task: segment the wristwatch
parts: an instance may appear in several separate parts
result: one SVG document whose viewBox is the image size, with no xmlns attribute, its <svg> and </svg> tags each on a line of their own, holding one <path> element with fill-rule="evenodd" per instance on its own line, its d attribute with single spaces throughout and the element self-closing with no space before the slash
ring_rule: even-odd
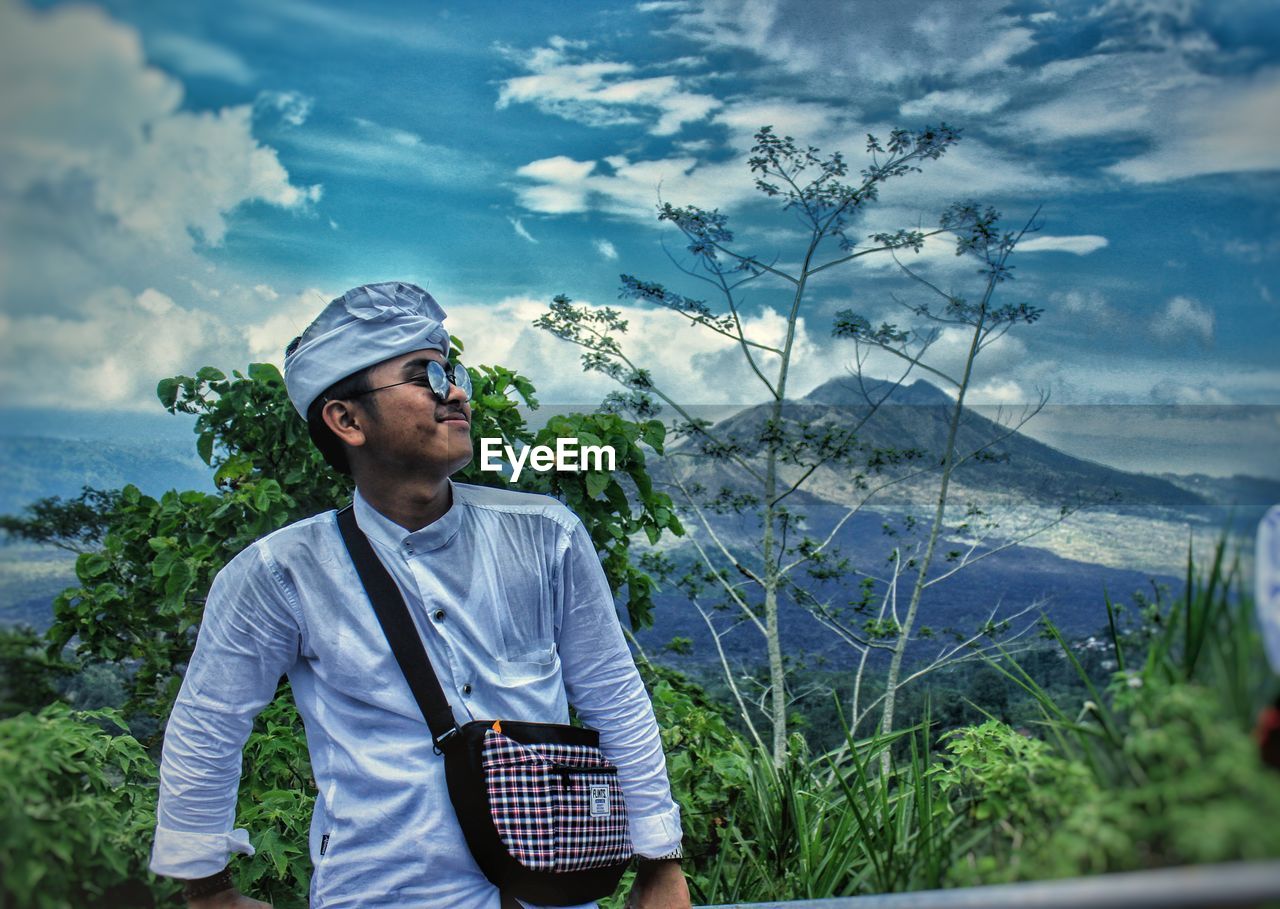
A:
<svg viewBox="0 0 1280 909">
<path fill-rule="evenodd" d="M 653 863 L 676 860 L 681 860 L 683 857 L 683 849 L 678 845 L 675 849 L 661 856 L 650 856 L 636 855 L 637 864 Z"/>
<path fill-rule="evenodd" d="M 231 889 L 234 885 L 233 879 L 229 866 L 211 876 L 183 881 L 183 899 L 191 900 L 203 898 Z"/>
</svg>

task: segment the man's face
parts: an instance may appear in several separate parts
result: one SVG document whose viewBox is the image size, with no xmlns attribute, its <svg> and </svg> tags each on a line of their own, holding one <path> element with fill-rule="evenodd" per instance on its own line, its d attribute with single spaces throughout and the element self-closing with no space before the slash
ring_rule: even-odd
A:
<svg viewBox="0 0 1280 909">
<path fill-rule="evenodd" d="M 471 408 L 462 391 L 451 384 L 446 400 L 442 402 L 426 384 L 406 381 L 425 374 L 430 361 L 445 363 L 446 359 L 437 349 L 427 349 L 400 356 L 376 365 L 368 376 L 372 388 L 403 382 L 407 383 L 373 392 L 377 403 L 360 399 L 365 440 L 359 457 L 382 469 L 414 475 L 420 473 L 447 476 L 464 467 L 473 457 L 470 429 Z"/>
</svg>

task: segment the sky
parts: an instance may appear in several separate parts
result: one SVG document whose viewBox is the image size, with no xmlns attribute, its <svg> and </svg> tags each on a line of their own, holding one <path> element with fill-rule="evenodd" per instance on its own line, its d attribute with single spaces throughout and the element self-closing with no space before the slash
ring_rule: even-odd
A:
<svg viewBox="0 0 1280 909">
<path fill-rule="evenodd" d="M 935 224 L 946 204 L 968 198 L 996 206 L 1013 226 L 1040 212 L 1041 229 L 1022 244 L 1002 300 L 1042 307 L 1044 316 L 983 353 L 970 400 L 1000 406 L 1050 398 L 1041 436 L 1079 453 L 1130 468 L 1280 474 L 1280 192 L 1280 12 L 1273 2 L 1170 0 L 894 0 L 654 0 L 632 3 L 367 3 L 275 2 L 50 4 L 0 0 L 0 406 L 74 434 L 77 415 L 159 413 L 153 389 L 164 376 L 282 360 L 283 348 L 330 299 L 359 284 L 396 279 L 422 284 L 443 304 L 471 362 L 504 363 L 532 377 L 546 403 L 593 405 L 610 388 L 603 377 L 581 373 L 575 350 L 531 325 L 556 294 L 621 309 L 630 321 L 627 350 L 688 404 L 754 404 L 762 395 L 735 350 L 665 314 L 617 298 L 621 272 L 701 295 L 679 273 L 680 237 L 654 216 L 659 199 L 726 211 L 740 248 L 781 264 L 795 262 L 804 239 L 793 219 L 757 193 L 746 165 L 753 134 L 763 124 L 863 166 L 866 134 L 947 122 L 963 137 L 941 160 L 888 185 L 852 234 Z M 799 395 L 846 370 L 854 350 L 830 334 L 834 313 L 851 307 L 879 322 L 916 292 L 890 259 L 868 257 L 813 286 L 799 329 L 793 390 Z M 789 297 L 784 286 L 762 282 L 745 299 L 746 330 L 763 341 L 778 336 Z M 940 239 L 910 263 L 958 293 L 978 278 Z M 949 333 L 933 349 L 943 367 L 957 361 L 964 339 Z M 1101 416 L 1140 413 L 1158 441 L 1135 442 L 1134 421 Z M 872 359 L 867 368 L 891 377 L 890 363 Z"/>
</svg>

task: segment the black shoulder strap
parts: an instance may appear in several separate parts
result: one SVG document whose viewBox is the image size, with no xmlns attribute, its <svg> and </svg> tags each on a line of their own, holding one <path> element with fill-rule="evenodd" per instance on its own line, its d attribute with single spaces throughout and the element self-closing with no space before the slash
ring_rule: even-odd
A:
<svg viewBox="0 0 1280 909">
<path fill-rule="evenodd" d="M 431 664 L 399 589 L 357 523 L 352 505 L 339 510 L 337 517 L 339 529 L 392 651 L 425 718 L 438 752 L 449 737 L 457 732 L 452 711 Z"/>
</svg>

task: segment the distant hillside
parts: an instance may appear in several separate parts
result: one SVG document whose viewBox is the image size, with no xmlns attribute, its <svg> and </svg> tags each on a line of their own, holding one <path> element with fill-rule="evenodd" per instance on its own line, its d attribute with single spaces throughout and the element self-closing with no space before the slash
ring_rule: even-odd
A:
<svg viewBox="0 0 1280 909">
<path fill-rule="evenodd" d="M 950 641 L 946 628 L 970 631 L 983 623 L 998 603 L 1006 616 L 1032 603 L 1043 604 L 1043 612 L 1071 639 L 1102 633 L 1108 624 L 1103 591 L 1115 602 L 1125 602 L 1135 590 L 1150 593 L 1152 580 L 1178 590 L 1180 579 L 1066 559 L 1042 549 L 1024 545 L 972 565 L 928 594 L 919 621 L 938 635 L 913 647 L 913 657 L 933 656 Z M 718 657 L 705 621 L 681 594 L 667 589 L 657 596 L 656 625 L 638 636 L 642 646 L 654 651 L 678 636 L 692 640 L 692 653 L 680 659 L 703 665 L 717 663 Z M 829 659 L 832 666 L 848 665 L 853 658 L 850 649 L 802 608 L 784 598 L 780 607 L 784 653 Z M 878 515 L 867 513 L 850 522 L 839 537 L 840 551 L 858 565 L 875 565 L 866 558 L 883 540 Z M 745 623 L 722 638 L 721 644 L 731 662 L 758 665 L 764 661 L 763 638 Z M 822 600 L 838 605 L 848 602 L 850 578 L 819 584 L 802 576 L 797 580 Z M 1039 609 L 1018 621 L 1018 629 L 1039 618 Z M 719 625 L 735 615 L 731 610 L 716 620 Z M 684 555 L 676 561 L 682 569 L 690 557 Z"/>
<path fill-rule="evenodd" d="M 0 513 L 11 514 L 20 512 L 30 502 L 49 496 L 74 496 L 86 485 L 102 488 L 118 488 L 131 482 L 152 496 L 170 489 L 212 490 L 212 473 L 194 453 L 194 442 L 158 444 L 113 444 L 31 436 L 0 437 Z"/>
<path fill-rule="evenodd" d="M 1265 509 L 1280 502 L 1280 480 L 1238 475 L 1227 477 L 1213 477 L 1202 474 L 1181 475 L 1166 473 L 1158 475 L 1163 479 L 1216 503 L 1223 505 Z"/>
</svg>

